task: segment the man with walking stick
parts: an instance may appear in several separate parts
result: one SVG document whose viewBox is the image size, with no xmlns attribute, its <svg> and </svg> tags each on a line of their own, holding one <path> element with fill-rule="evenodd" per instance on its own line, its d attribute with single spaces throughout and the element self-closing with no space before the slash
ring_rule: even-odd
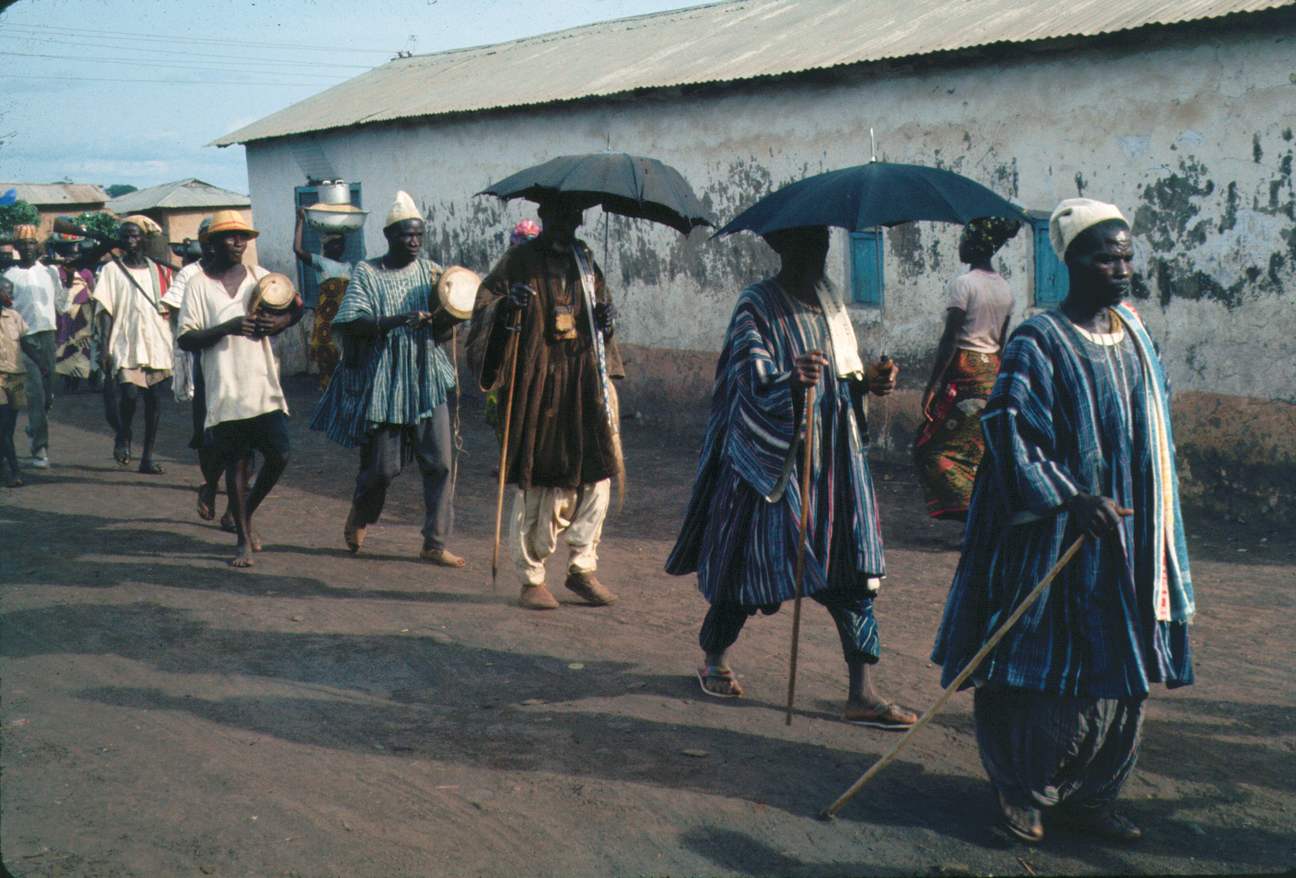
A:
<svg viewBox="0 0 1296 878">
<path fill-rule="evenodd" d="M 736 305 L 717 367 L 713 403 L 693 494 L 681 533 L 665 569 L 676 576 L 697 571 L 700 591 L 711 605 L 698 636 L 705 660 L 696 675 L 705 694 L 736 699 L 745 693 L 728 662 L 728 652 L 750 615 L 773 612 L 800 592 L 826 607 L 837 626 L 848 670 L 849 694 L 843 718 L 851 723 L 892 730 L 908 728 L 917 716 L 880 696 L 871 675 L 881 651 L 873 605 L 885 568 L 876 502 L 867 456 L 866 395 L 892 393 L 898 369 L 889 360 L 865 369 L 847 312 L 824 276 L 829 232 L 821 226 L 771 232 L 764 237 L 782 259 L 779 273 L 744 290 Z M 802 458 L 807 437 L 811 464 L 807 472 Z M 804 564 L 796 563 L 803 546 Z"/>
<path fill-rule="evenodd" d="M 1115 205 L 1079 198 L 1062 201 L 1050 219 L 1051 244 L 1067 265 L 1070 287 L 1063 305 L 1027 320 L 1008 341 L 996 384 L 981 418 L 987 446 L 973 493 L 961 560 L 953 582 L 933 654 L 947 687 L 958 678 L 1002 621 L 1031 595 L 1040 595 L 969 677 L 975 687 L 974 716 L 983 764 L 996 791 L 1004 828 L 1026 842 L 1042 841 L 1044 814 L 1112 840 L 1133 841 L 1143 833 L 1113 806 L 1135 763 L 1146 697 L 1153 682 L 1175 687 L 1194 682 L 1187 626 L 1195 608 L 1179 502 L 1167 380 L 1152 341 L 1135 310 L 1121 303 L 1131 287 L 1133 253 L 1129 225 Z M 1056 572 L 1059 554 L 1080 537 L 1087 537 L 1072 562 Z M 1042 590 L 1033 588 L 1052 565 L 1056 578 Z"/>
<path fill-rule="evenodd" d="M 468 347 L 482 390 L 499 390 L 504 428 L 500 485 L 515 484 L 508 536 L 509 550 L 522 586 L 518 603 L 523 609 L 557 609 L 558 601 L 545 585 L 545 562 L 563 538 L 570 550 L 564 586 L 588 604 L 600 607 L 614 602 L 617 596 L 597 579 L 597 551 L 610 500 L 612 479 L 623 477 L 615 391 L 608 379 L 625 375 L 613 335 L 615 314 L 603 277 L 588 247 L 574 236 L 583 215 L 579 205 L 555 194 L 540 203 L 541 235 L 511 248 L 481 283 Z"/>
</svg>

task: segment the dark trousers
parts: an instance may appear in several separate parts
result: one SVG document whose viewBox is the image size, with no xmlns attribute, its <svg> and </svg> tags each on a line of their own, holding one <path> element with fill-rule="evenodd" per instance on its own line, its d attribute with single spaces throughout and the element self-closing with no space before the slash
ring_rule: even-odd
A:
<svg viewBox="0 0 1296 878">
<path fill-rule="evenodd" d="M 1114 802 L 1135 765 L 1145 702 L 1145 696 L 1107 699 L 1056 695 L 999 687 L 976 687 L 974 698 L 974 717 L 981 760 L 994 787 L 1011 805 L 1043 808 L 1100 809 Z"/>
<path fill-rule="evenodd" d="M 14 435 L 18 413 L 17 408 L 10 404 L 0 405 L 0 473 L 7 463 L 10 469 L 9 478 L 15 479 L 19 477 L 19 467 L 14 440 Z"/>
<path fill-rule="evenodd" d="M 863 589 L 837 590 L 830 588 L 816 594 L 811 597 L 828 610 L 836 626 L 846 662 L 876 663 L 880 656 L 880 640 L 873 610 L 874 596 Z M 758 611 L 768 614 L 778 611 L 778 604 L 771 607 L 747 607 L 737 604 L 716 603 L 710 607 L 699 632 L 699 645 L 706 654 L 723 652 L 735 643 L 748 618 Z"/>
<path fill-rule="evenodd" d="M 453 522 L 451 466 L 453 445 L 448 405 L 440 405 L 431 415 L 414 426 L 384 425 L 373 431 L 361 448 L 361 464 L 353 497 L 359 525 L 365 526 L 377 521 L 384 506 L 388 486 L 402 471 L 410 456 L 417 462 L 422 477 L 425 518 L 422 531 L 425 549 L 444 549 L 452 530 Z"/>
</svg>

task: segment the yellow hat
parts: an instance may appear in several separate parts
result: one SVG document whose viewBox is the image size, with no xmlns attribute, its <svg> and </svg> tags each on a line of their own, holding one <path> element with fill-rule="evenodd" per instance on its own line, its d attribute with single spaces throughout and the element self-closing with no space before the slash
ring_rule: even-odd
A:
<svg viewBox="0 0 1296 878">
<path fill-rule="evenodd" d="M 162 230 L 161 226 L 151 218 L 141 214 L 135 214 L 126 217 L 120 221 L 122 225 L 128 223 L 138 226 L 145 235 L 152 235 L 161 234 Z"/>
<path fill-rule="evenodd" d="M 233 210 L 222 210 L 214 213 L 211 218 L 211 223 L 207 231 L 207 237 L 229 232 L 241 232 L 253 238 L 260 234 L 244 219 L 239 211 Z"/>
<path fill-rule="evenodd" d="M 13 227 L 12 237 L 14 241 L 29 240 L 39 241 L 38 227 L 30 224 L 20 224 Z"/>
<path fill-rule="evenodd" d="M 384 222 L 384 229 L 402 221 L 414 219 L 422 220 L 423 218 L 410 195 L 404 191 L 398 191 L 393 204 Z"/>
</svg>

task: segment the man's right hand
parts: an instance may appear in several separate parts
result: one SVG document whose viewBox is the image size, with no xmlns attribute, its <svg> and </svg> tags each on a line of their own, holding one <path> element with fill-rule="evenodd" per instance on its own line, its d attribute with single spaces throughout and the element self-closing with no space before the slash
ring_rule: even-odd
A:
<svg viewBox="0 0 1296 878">
<path fill-rule="evenodd" d="M 1120 507 L 1111 498 L 1079 492 L 1067 502 L 1068 509 L 1077 527 L 1091 538 L 1098 538 L 1115 531 L 1120 523 L 1120 518 L 1134 515 L 1133 510 Z"/>
<path fill-rule="evenodd" d="M 240 320 L 236 329 L 231 333 L 250 338 L 258 338 L 259 336 L 257 321 L 255 315 L 244 315 Z"/>
<path fill-rule="evenodd" d="M 819 351 L 811 351 L 796 357 L 792 372 L 792 379 L 794 383 L 806 388 L 817 385 L 820 379 L 823 367 L 827 366 L 829 362 L 825 355 Z"/>
<path fill-rule="evenodd" d="M 535 292 L 530 286 L 520 283 L 515 283 L 510 286 L 508 293 L 501 301 L 501 308 L 510 313 L 526 311 Z"/>
</svg>

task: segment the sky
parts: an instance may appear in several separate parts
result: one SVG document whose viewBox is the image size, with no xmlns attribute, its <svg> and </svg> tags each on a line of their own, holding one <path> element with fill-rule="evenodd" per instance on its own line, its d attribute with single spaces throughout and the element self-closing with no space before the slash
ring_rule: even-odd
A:
<svg viewBox="0 0 1296 878">
<path fill-rule="evenodd" d="M 609 19 L 699 5 L 701 0 L 352 0 L 0 0 L 0 181 L 126 184 L 140 188 L 191 177 L 243 193 L 248 191 L 244 149 L 207 147 L 211 140 L 388 61 L 401 50 L 420 54 L 493 43 Z"/>
</svg>

